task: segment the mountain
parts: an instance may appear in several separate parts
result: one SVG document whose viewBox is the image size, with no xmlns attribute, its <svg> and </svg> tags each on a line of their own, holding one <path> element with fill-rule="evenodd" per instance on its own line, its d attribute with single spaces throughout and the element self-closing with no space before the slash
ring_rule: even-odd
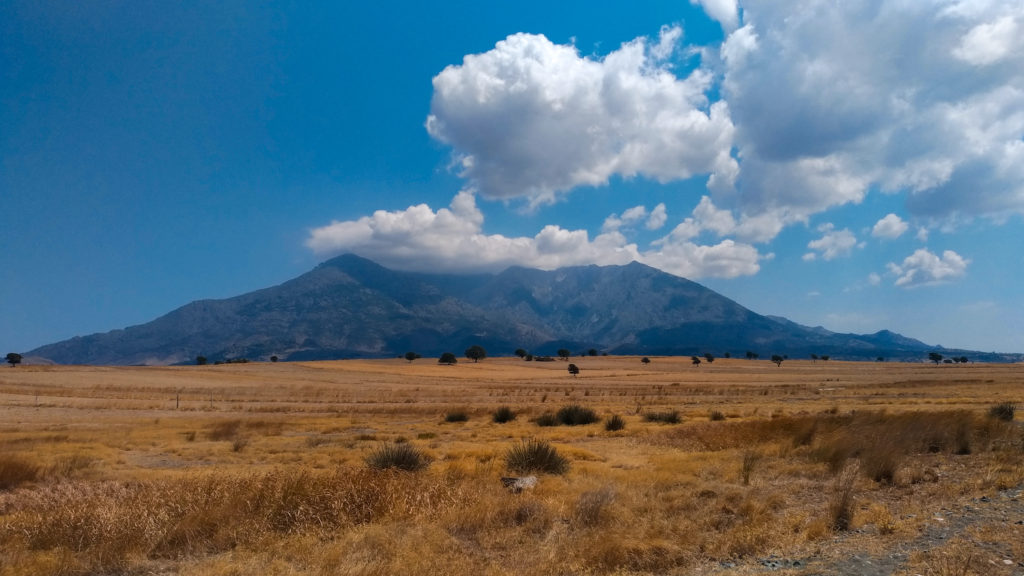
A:
<svg viewBox="0 0 1024 576">
<path fill-rule="evenodd" d="M 816 354 L 850 359 L 921 358 L 936 348 L 885 330 L 871 335 L 839 334 L 820 328 L 808 328 L 782 318 L 762 316 L 701 285 L 635 262 L 624 266 L 585 266 L 546 271 L 514 267 L 497 274 L 459 275 L 411 273 L 390 270 L 358 256 L 344 255 L 325 262 L 311 271 L 281 285 L 226 299 L 195 301 L 149 323 L 50 344 L 27 353 L 63 364 L 188 364 L 201 355 L 212 361 L 245 358 L 259 360 L 275 355 L 286 361 L 363 357 L 394 357 L 411 350 L 430 357 L 449 350 L 458 354 L 470 345 L 479 344 L 493 355 L 505 355 L 520 347 L 547 356 L 564 347 L 576 353 L 591 348 L 614 354 L 683 355 L 758 352 L 762 358 L 777 353 L 797 358 Z"/>
</svg>

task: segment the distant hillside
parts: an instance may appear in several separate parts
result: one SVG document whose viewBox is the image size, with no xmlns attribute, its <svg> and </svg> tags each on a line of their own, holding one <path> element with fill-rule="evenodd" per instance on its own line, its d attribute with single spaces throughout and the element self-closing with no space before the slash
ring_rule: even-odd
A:
<svg viewBox="0 0 1024 576">
<path fill-rule="evenodd" d="M 240 358 L 264 360 L 274 354 L 283 360 L 302 360 L 397 356 L 411 350 L 430 357 L 449 350 L 460 356 L 469 345 L 480 344 L 492 355 L 508 355 L 518 348 L 549 355 L 564 347 L 576 354 L 591 349 L 614 354 L 683 355 L 704 354 L 743 356 L 748 349 L 766 358 L 775 353 L 797 358 L 815 354 L 848 359 L 923 359 L 936 348 L 885 330 L 871 335 L 839 334 L 820 328 L 808 328 L 782 318 L 759 315 L 700 285 L 638 263 L 621 266 L 585 266 L 546 271 L 514 267 L 497 274 L 465 275 L 428 274 L 393 271 L 352 254 L 327 261 L 309 272 L 280 285 L 231 298 L 193 302 L 146 324 L 46 345 L 26 354 L 65 364 L 169 364 L 193 362 L 200 354 L 213 361 Z M 1022 358 L 955 350 L 977 360 L 1014 361 Z"/>
</svg>

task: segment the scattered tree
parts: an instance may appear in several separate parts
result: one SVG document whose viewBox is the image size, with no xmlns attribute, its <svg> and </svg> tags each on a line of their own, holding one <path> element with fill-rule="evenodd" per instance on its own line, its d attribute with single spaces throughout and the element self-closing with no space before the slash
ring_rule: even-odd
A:
<svg viewBox="0 0 1024 576">
<path fill-rule="evenodd" d="M 775 354 L 771 356 L 771 361 L 775 363 L 776 363 L 776 365 L 780 367 L 782 362 L 784 361 L 784 357 L 777 354 Z"/>
<path fill-rule="evenodd" d="M 698 366 L 701 364 L 701 359 L 697 356 L 691 356 L 691 360 L 693 365 Z"/>
<path fill-rule="evenodd" d="M 724 354 L 724 358 L 728 359 L 731 358 L 731 353 L 729 352 L 725 352 Z"/>
<path fill-rule="evenodd" d="M 564 360 L 568 360 L 571 354 L 569 350 L 564 348 L 562 349 L 557 350 L 557 354 L 560 359 Z"/>
<path fill-rule="evenodd" d="M 12 368 L 15 367 L 22 362 L 23 356 L 17 353 L 11 352 L 6 355 L 6 361 L 10 364 Z"/>
<path fill-rule="evenodd" d="M 651 362 L 649 358 L 647 357 L 643 357 L 641 360 L 642 363 L 646 365 L 650 363 Z"/>
<path fill-rule="evenodd" d="M 705 353 L 704 356 L 705 360 L 709 363 L 713 363 L 715 358 L 714 357 L 711 353 Z"/>
<path fill-rule="evenodd" d="M 515 350 L 514 354 L 518 357 L 522 359 L 526 357 L 527 356 L 527 352 L 524 348 L 519 348 Z"/>
<path fill-rule="evenodd" d="M 444 352 L 439 358 L 438 363 L 441 364 L 452 365 L 457 363 L 457 357 L 453 353 L 449 352 Z"/>
<path fill-rule="evenodd" d="M 201 355 L 196 357 L 196 364 L 201 366 L 207 364 L 207 358 Z"/>
<path fill-rule="evenodd" d="M 577 365 L 570 363 L 568 366 L 568 372 L 575 377 L 579 374 L 580 370 Z"/>
<path fill-rule="evenodd" d="M 534 355 L 527 353 L 524 359 L 526 361 L 533 361 L 534 359 Z"/>
<path fill-rule="evenodd" d="M 487 357 L 486 351 L 484 348 L 478 345 L 473 345 L 464 352 L 465 356 L 477 363 L 480 359 L 483 359 Z"/>
<path fill-rule="evenodd" d="M 820 358 L 824 361 L 828 362 L 827 361 L 831 358 L 830 357 L 829 355 L 822 355 Z"/>
<path fill-rule="evenodd" d="M 885 358 L 883 356 L 879 356 L 876 358 L 876 362 L 885 362 Z"/>
<path fill-rule="evenodd" d="M 598 355 L 598 351 L 596 349 L 592 348 L 590 350 L 589 348 L 588 355 L 591 356 L 596 356 Z"/>
<path fill-rule="evenodd" d="M 275 355 L 273 355 L 270 357 L 270 361 L 273 363 L 275 363 L 279 361 L 279 357 Z"/>
<path fill-rule="evenodd" d="M 747 351 L 746 352 L 746 357 L 748 360 L 757 359 L 759 356 L 759 354 L 749 350 Z"/>
<path fill-rule="evenodd" d="M 816 362 L 818 358 L 818 355 L 813 353 L 810 356 L 812 360 L 812 362 Z"/>
<path fill-rule="evenodd" d="M 421 358 L 421 355 L 417 353 L 412 351 L 409 351 L 405 353 L 404 358 L 411 363 L 413 361 L 417 359 Z"/>
<path fill-rule="evenodd" d="M 936 352 L 930 352 L 928 356 L 931 361 L 937 365 L 943 360 L 943 355 Z"/>
</svg>

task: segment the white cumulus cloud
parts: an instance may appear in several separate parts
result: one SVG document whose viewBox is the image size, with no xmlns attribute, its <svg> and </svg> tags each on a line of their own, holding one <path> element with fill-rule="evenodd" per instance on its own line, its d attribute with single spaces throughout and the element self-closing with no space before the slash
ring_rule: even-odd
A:
<svg viewBox="0 0 1024 576">
<path fill-rule="evenodd" d="M 944 251 L 941 257 L 923 248 L 905 258 L 902 264 L 888 263 L 889 272 L 897 277 L 895 285 L 907 288 L 944 283 L 961 278 L 966 275 L 966 271 L 970 261 L 951 250 Z"/>
<path fill-rule="evenodd" d="M 709 277 L 733 277 L 758 273 L 761 256 L 753 246 L 727 239 L 712 245 L 703 245 L 669 235 L 653 243 L 649 249 L 641 250 L 618 229 L 623 222 L 641 223 L 665 212 L 662 204 L 650 213 L 642 206 L 631 208 L 615 218 L 620 224 L 605 227 L 601 234 L 591 239 L 586 230 L 567 230 L 555 225 L 546 226 L 534 236 L 511 237 L 483 232 L 484 218 L 471 192 L 464 191 L 456 195 L 449 207 L 435 211 L 423 204 L 396 211 L 379 211 L 356 220 L 336 221 L 311 231 L 306 244 L 317 253 L 326 256 L 350 252 L 375 260 L 383 265 L 403 270 L 460 272 L 477 271 L 498 271 L 513 265 L 550 270 L 566 266 L 597 264 L 601 265 L 626 264 L 635 260 L 676 275 L 692 278 Z"/>
<path fill-rule="evenodd" d="M 739 12 L 736 0 L 690 0 L 693 5 L 700 5 L 711 18 L 719 22 L 726 31 L 735 30 L 739 22 Z"/>
<path fill-rule="evenodd" d="M 813 251 L 805 254 L 803 259 L 807 261 L 814 260 L 820 255 L 824 260 L 829 261 L 838 257 L 848 256 L 857 245 L 857 240 L 855 236 L 849 229 L 835 230 L 831 223 L 819 226 L 818 231 L 823 233 L 822 237 L 808 243 L 808 248 Z"/>
<path fill-rule="evenodd" d="M 872 236 L 880 238 L 891 239 L 899 238 L 902 234 L 908 230 L 909 225 L 905 222 L 896 214 L 890 213 L 878 221 L 874 226 L 872 230 Z"/>
<path fill-rule="evenodd" d="M 542 35 L 518 33 L 499 42 L 490 52 L 466 56 L 461 65 L 448 66 L 433 79 L 434 93 L 426 128 L 433 137 L 452 146 L 461 166 L 461 173 L 480 194 L 488 198 L 525 198 L 533 205 L 553 202 L 558 194 L 580 186 L 604 186 L 613 175 L 628 178 L 642 176 L 664 182 L 710 173 L 719 187 L 729 187 L 739 168 L 731 154 L 733 130 L 726 102 L 709 103 L 706 94 L 712 85 L 712 74 L 700 67 L 682 79 L 676 76 L 666 58 L 681 36 L 679 28 L 664 28 L 659 42 L 653 44 L 642 38 L 629 42 L 602 58 L 581 57 L 574 46 L 554 44 Z"/>
<path fill-rule="evenodd" d="M 871 189 L 908 194 L 907 206 L 912 215 L 939 219 L 958 215 L 1003 217 L 1024 212 L 1024 3 L 994 0 L 982 2 L 927 0 L 912 2 L 861 0 L 834 2 L 822 0 L 743 0 L 743 26 L 732 33 L 720 49 L 724 74 L 723 94 L 735 127 L 740 167 L 736 208 L 748 216 L 772 214 L 780 227 L 840 205 L 860 202 Z"/>
</svg>

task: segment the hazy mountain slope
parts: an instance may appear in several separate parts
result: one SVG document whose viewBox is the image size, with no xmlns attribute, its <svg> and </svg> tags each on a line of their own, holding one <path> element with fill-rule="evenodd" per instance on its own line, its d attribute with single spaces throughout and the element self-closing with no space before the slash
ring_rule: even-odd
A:
<svg viewBox="0 0 1024 576">
<path fill-rule="evenodd" d="M 28 353 L 63 363 L 114 364 L 163 364 L 191 362 L 200 354 L 212 361 L 239 358 L 325 359 L 359 356 L 395 356 L 411 350 L 427 356 L 449 351 L 459 354 L 471 344 L 481 344 L 492 354 L 508 354 L 521 347 L 536 353 L 551 354 L 563 346 L 577 352 L 590 348 L 617 353 L 654 354 L 742 353 L 752 349 L 764 357 L 775 352 L 803 358 L 812 353 L 861 358 L 921 357 L 928 345 L 884 330 L 872 335 L 835 334 L 822 328 L 808 328 L 781 318 L 761 316 L 700 285 L 637 263 L 621 266 L 587 266 L 545 271 L 514 267 L 498 274 L 474 275 L 421 274 L 393 271 L 358 256 L 346 255 L 327 261 L 309 272 L 280 285 L 227 299 L 195 301 L 146 324 L 46 345 Z"/>
</svg>

